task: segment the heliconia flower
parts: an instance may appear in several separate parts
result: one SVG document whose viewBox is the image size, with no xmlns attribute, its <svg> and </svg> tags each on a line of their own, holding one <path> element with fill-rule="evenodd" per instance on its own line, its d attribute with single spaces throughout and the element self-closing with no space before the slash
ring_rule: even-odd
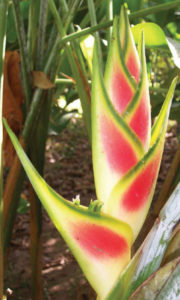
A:
<svg viewBox="0 0 180 300">
<path fill-rule="evenodd" d="M 112 190 L 108 200 L 106 208 L 106 212 L 111 215 L 117 217 L 117 218 L 126 222 L 130 225 L 134 233 L 134 239 L 136 238 L 141 228 L 149 209 L 153 195 L 157 178 L 161 160 L 164 146 L 165 135 L 166 131 L 169 112 L 172 98 L 172 94 L 175 88 L 176 80 L 174 80 L 165 101 L 160 113 L 152 129 L 151 142 L 150 147 L 148 151 L 138 163 L 122 177 Z"/>
<path fill-rule="evenodd" d="M 123 6 L 121 11 L 120 22 L 115 18 L 113 26 L 112 40 L 105 69 L 104 80 L 99 66 L 97 49 L 95 49 L 93 66 L 92 95 L 92 134 L 93 164 L 96 190 L 98 199 L 104 203 L 102 210 L 107 213 L 129 224 L 133 230 L 135 239 L 138 233 L 141 228 L 151 202 L 159 169 L 162 154 L 170 103 L 175 86 L 175 81 L 171 88 L 161 112 L 151 132 L 150 104 L 148 86 L 143 37 L 143 32 L 139 44 L 139 56 L 137 53 L 129 25 L 126 11 Z"/>
<path fill-rule="evenodd" d="M 139 55 L 136 49 L 131 32 L 126 11 L 122 7 L 120 19 L 115 18 L 113 29 L 112 40 L 106 66 L 104 80 L 99 66 L 97 50 L 95 47 L 93 63 L 92 98 L 92 137 L 93 161 L 96 189 L 98 200 L 92 202 L 88 208 L 81 205 L 77 200 L 73 203 L 60 196 L 52 189 L 48 185 L 38 173 L 21 147 L 16 137 L 4 120 L 4 124 L 22 164 L 39 198 L 78 262 L 85 275 L 101 300 L 106 299 L 111 289 L 130 260 L 130 253 L 132 244 L 138 233 L 143 223 L 152 199 L 162 154 L 171 100 L 176 84 L 176 78 L 173 82 L 157 119 L 151 131 L 150 106 L 143 37 L 143 33 L 139 45 Z"/>
<path fill-rule="evenodd" d="M 117 182 L 131 167 L 135 165 L 148 149 L 150 141 L 150 129 L 151 125 L 149 93 L 145 59 L 144 46 L 143 40 L 140 41 L 139 48 L 139 57 L 134 43 L 126 12 L 122 7 L 120 19 L 120 29 L 118 19 L 119 18 L 115 18 L 113 28 L 112 40 L 108 56 L 105 72 L 104 84 L 103 85 L 98 66 L 98 60 L 96 63 L 96 54 L 94 58 L 93 87 L 93 106 L 92 123 L 93 145 L 93 152 L 94 170 L 97 195 L 101 201 L 106 202 L 110 194 L 111 190 Z M 99 96 L 101 89 L 103 95 Z M 120 40 L 120 32 L 122 36 Z"/>
<path fill-rule="evenodd" d="M 151 118 L 150 111 L 150 103 L 148 86 L 148 82 L 143 41 L 139 45 L 139 56 L 136 48 L 131 31 L 126 11 L 124 7 L 122 7 L 120 18 L 121 19 L 115 18 L 114 22 L 112 40 L 108 56 L 104 79 L 106 90 L 111 101 L 114 107 L 120 115 L 122 115 L 129 125 L 133 130 L 140 140 L 145 151 L 148 149 L 150 141 Z"/>
<path fill-rule="evenodd" d="M 92 202 L 88 208 L 79 204 L 78 200 L 74 201 L 74 203 L 65 199 L 56 193 L 43 179 L 38 173 L 26 155 L 18 142 L 17 138 L 8 126 L 5 120 L 4 124 L 19 157 L 24 168 L 30 180 L 33 187 L 52 220 L 64 239 L 78 262 L 86 277 L 100 298 L 101 299 L 105 299 L 105 297 L 109 292 L 121 272 L 129 262 L 133 235 L 132 231 L 129 225 L 116 219 L 102 213 L 99 208 L 100 208 L 99 201 Z"/>
</svg>

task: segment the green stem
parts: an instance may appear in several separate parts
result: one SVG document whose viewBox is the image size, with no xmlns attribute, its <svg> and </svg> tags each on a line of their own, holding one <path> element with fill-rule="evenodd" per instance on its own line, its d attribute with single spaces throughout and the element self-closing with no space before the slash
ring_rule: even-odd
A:
<svg viewBox="0 0 180 300">
<path fill-rule="evenodd" d="M 47 18 L 48 6 L 48 0 L 41 0 L 40 5 L 39 23 L 38 34 L 37 46 L 36 63 L 36 70 L 42 70 L 44 54 L 45 37 L 46 29 Z"/>
<path fill-rule="evenodd" d="M 59 78 L 55 80 L 55 84 L 58 85 L 64 85 L 62 84 L 70 85 L 74 84 L 74 81 L 71 79 L 69 79 Z M 88 83 L 91 84 L 91 80 L 88 80 Z"/>
<path fill-rule="evenodd" d="M 82 28 L 86 27 L 90 20 L 90 16 L 89 11 L 88 11 L 80 23 L 80 28 Z M 96 1 L 95 5 L 95 9 L 97 13 L 98 11 L 101 7 L 102 3 L 101 1 Z"/>
<path fill-rule="evenodd" d="M 5 239 L 4 237 L 7 247 L 9 242 L 12 231 L 12 226 L 13 226 L 16 208 L 18 202 L 20 189 L 18 184 L 21 180 L 20 179 L 22 175 L 22 167 L 18 164 L 19 161 L 14 164 L 13 165 L 14 168 L 10 171 L 11 178 L 8 177 L 10 185 L 6 190 L 7 198 L 9 202 L 7 210 L 7 214 L 5 225 L 5 231 L 6 229 Z M 42 102 L 41 99 L 42 101 L 43 90 L 41 89 L 36 89 L 34 93 L 32 101 L 30 106 L 28 112 L 22 132 L 22 136 L 25 141 L 26 145 L 26 149 L 28 148 L 28 144 L 30 139 L 31 131 L 33 128 L 33 126 L 36 122 L 37 116 L 39 111 L 41 111 L 40 106 Z M 47 73 L 51 70 L 49 69 L 57 62 L 58 58 L 54 55 L 57 54 L 57 48 L 56 51 L 51 51 L 55 53 L 53 55 L 50 59 L 50 63 L 48 58 L 48 61 L 44 68 L 44 72 Z M 52 59 L 53 56 L 54 62 Z M 13 182 L 13 187 L 12 184 L 12 180 Z"/>
<path fill-rule="evenodd" d="M 160 88 L 150 87 L 149 90 L 150 88 L 150 92 L 155 93 L 159 93 L 157 94 L 161 93 L 160 94 L 164 93 L 167 94 L 168 90 L 169 89 L 164 88 Z M 174 95 L 180 96 L 180 91 L 179 90 L 175 90 L 174 93 Z"/>
<path fill-rule="evenodd" d="M 32 102 L 28 111 L 28 114 L 26 118 L 22 133 L 23 138 L 26 140 L 27 140 L 28 136 L 29 135 L 35 119 L 38 107 L 39 107 L 41 101 L 41 97 L 43 92 L 42 89 L 37 89 L 35 92 L 33 97 Z"/>
<path fill-rule="evenodd" d="M 175 0 L 177 1 L 170 1 L 163 4 L 161 4 L 147 8 L 139 10 L 136 12 L 131 13 L 130 16 L 130 20 L 137 18 L 145 17 L 146 16 L 151 14 L 155 14 L 160 12 L 164 10 L 168 10 L 176 7 L 180 5 L 180 0 Z"/>
<path fill-rule="evenodd" d="M 2 115 L 3 95 L 3 87 L 4 79 L 3 75 L 4 67 L 4 60 L 6 41 L 6 25 L 7 21 L 8 5 L 8 0 L 0 0 L 0 299 L 3 299 L 3 281 L 4 277 L 3 262 L 3 173 L 2 152 L 3 134 Z"/>
<path fill-rule="evenodd" d="M 31 202 L 30 211 L 30 231 L 31 243 L 30 247 L 31 251 L 31 296 L 32 300 L 43 300 L 42 277 L 42 206 L 38 198 L 33 190 L 32 186 L 30 186 L 30 204 Z M 45 91 L 41 99 L 41 108 L 38 115 L 38 119 L 34 125 L 33 131 L 31 134 L 30 157 L 33 164 L 40 174 L 43 176 L 44 162 L 45 145 L 47 136 L 48 122 L 49 118 L 50 110 L 49 100 Z M 52 100 L 52 96 L 50 100 Z"/>
<path fill-rule="evenodd" d="M 113 25 L 113 21 L 108 21 L 108 22 L 100 24 L 87 28 L 83 29 L 80 31 L 73 33 L 70 34 L 64 37 L 60 40 L 59 39 L 59 44 L 62 45 L 63 45 L 68 42 L 70 42 L 74 40 L 82 37 L 89 34 L 96 33 L 94 32 L 98 31 L 102 29 L 105 29 Z"/>
<path fill-rule="evenodd" d="M 113 2 L 112 0 L 108 0 L 107 11 L 107 20 L 109 21 L 113 19 Z M 108 46 L 110 45 L 112 33 L 112 29 L 110 26 L 107 30 L 107 36 Z"/>
<path fill-rule="evenodd" d="M 13 4 L 15 18 L 17 35 L 18 37 L 20 52 L 21 56 L 22 68 L 22 75 L 23 73 L 22 79 L 23 77 L 24 91 L 25 96 L 26 110 L 27 110 L 29 106 L 31 98 L 31 84 L 30 67 L 28 59 L 28 54 L 26 41 L 26 37 L 25 33 L 23 20 L 20 8 L 20 5 L 19 0 L 12 0 Z"/>
<path fill-rule="evenodd" d="M 32 300 L 43 300 L 42 267 L 42 207 L 40 202 L 33 190 L 30 186 L 30 196 L 31 203 L 30 216 L 30 221 L 31 251 L 31 296 Z M 48 7 L 48 0 L 41 0 L 40 3 L 39 22 L 38 33 L 37 46 L 36 59 L 35 66 L 36 70 L 42 70 L 43 66 L 45 42 L 46 30 L 47 19 Z M 44 157 L 45 145 L 46 137 L 41 133 L 44 132 L 46 126 L 42 126 L 40 119 L 36 126 L 35 132 L 33 135 L 33 142 L 30 146 L 30 154 L 32 162 L 40 173 L 42 176 L 43 174 L 44 159 L 43 162 L 40 158 Z M 44 111 L 44 106 L 46 106 L 46 103 L 41 103 L 41 113 L 43 109 Z M 44 94 L 41 100 L 42 102 L 45 97 L 45 92 Z M 48 121 L 46 119 L 46 122 L 48 125 Z M 40 127 L 40 135 L 39 132 L 39 126 Z M 41 146 L 44 145 L 44 147 Z M 42 161 L 42 164 L 40 163 Z"/>
<path fill-rule="evenodd" d="M 110 21 L 93 26 L 89 28 L 82 29 L 80 32 L 76 32 L 68 35 L 59 40 L 59 46 L 61 46 L 68 42 L 70 42 L 76 39 L 103 29 L 105 29 L 113 25 L 113 20 L 110 20 Z M 177 1 L 170 2 L 152 7 L 137 11 L 130 14 L 129 17 L 130 20 L 148 15 L 153 13 L 157 13 L 161 11 L 162 10 L 166 10 L 174 8 L 180 5 L 180 0 L 175 0 Z"/>
<path fill-rule="evenodd" d="M 34 53 L 35 49 L 35 45 L 37 33 L 38 20 L 39 12 L 39 1 L 35 0 L 31 0 L 30 3 L 29 9 L 28 26 L 28 27 L 27 46 L 29 58 L 29 63 L 32 70 L 34 68 L 33 61 Z"/>
<path fill-rule="evenodd" d="M 59 78 L 55 80 L 55 84 L 58 85 L 60 84 L 61 85 L 65 84 L 70 85 L 74 84 L 73 80 L 69 79 Z"/>
<path fill-rule="evenodd" d="M 88 6 L 90 15 L 91 23 L 92 26 L 96 26 L 97 24 L 96 13 L 94 4 L 94 0 L 88 0 Z M 99 32 L 95 32 L 95 36 L 97 43 L 98 54 L 99 58 L 100 64 L 101 69 L 103 70 L 103 63 L 102 54 L 101 43 L 99 35 Z"/>
<path fill-rule="evenodd" d="M 82 73 L 80 69 L 81 67 L 76 60 L 74 56 L 74 53 L 70 45 L 66 45 L 66 50 L 69 62 L 70 63 L 72 72 L 77 84 L 77 87 L 78 91 L 81 101 L 83 112 L 88 133 L 91 141 L 91 123 L 90 104 L 90 94 L 88 93 L 86 84 L 88 84 L 85 77 Z M 48 0 L 49 5 L 51 12 L 54 16 L 58 31 L 60 33 L 61 37 L 65 37 L 66 33 L 64 29 L 63 24 L 57 10 L 53 0 Z"/>
<path fill-rule="evenodd" d="M 69 27 L 69 26 L 74 18 L 74 17 L 76 14 L 76 13 L 81 1 L 79 0 L 77 0 L 73 1 L 72 5 L 69 9 L 65 0 L 60 0 L 60 2 L 62 6 L 64 9 L 65 12 L 66 10 L 67 18 L 65 19 L 64 30 L 66 33 L 67 31 Z M 71 30 L 73 30 L 73 26 L 71 26 Z"/>
<path fill-rule="evenodd" d="M 57 9 L 55 5 L 54 0 L 48 0 L 48 4 L 51 12 L 54 18 L 55 22 L 56 23 L 59 34 L 61 35 L 64 30 L 63 24 L 61 20 Z"/>
<path fill-rule="evenodd" d="M 65 27 L 65 32 L 69 29 L 71 33 L 75 31 L 74 28 L 73 24 L 71 23 L 73 20 L 74 16 L 81 1 L 79 0 L 74 1 L 73 5 L 69 10 L 68 6 L 66 2 L 66 0 L 59 0 L 60 4 L 60 6 L 67 15 L 70 14 L 71 18 L 66 19 L 64 29 Z M 75 50 L 78 60 L 79 61 L 84 74 L 85 74 L 86 79 L 88 80 L 87 72 L 84 64 L 84 60 L 82 56 L 82 52 L 80 49 L 79 45 L 79 41 L 74 41 L 73 45 L 72 43 L 73 49 L 74 52 Z"/>
<path fill-rule="evenodd" d="M 53 24 L 48 40 L 48 41 L 45 54 L 44 57 L 44 65 L 45 63 L 48 59 L 56 42 L 57 38 L 57 29 L 56 24 Z"/>
<path fill-rule="evenodd" d="M 31 242 L 31 267 L 32 275 L 31 273 L 32 290 L 31 292 L 33 300 L 43 300 L 42 279 L 42 206 L 39 200 L 32 187 L 30 189 L 31 200 L 30 223 L 31 232 L 30 230 Z M 41 99 L 42 103 L 41 108 L 39 112 L 38 119 L 33 129 L 33 134 L 31 135 L 33 139 L 33 143 L 31 143 L 30 152 L 31 150 L 31 159 L 33 164 L 43 177 L 44 167 L 45 147 L 47 138 L 48 126 L 49 122 L 49 118 L 51 110 L 51 105 L 53 97 L 53 91 L 52 89 L 47 92 L 46 91 Z M 56 64 L 54 64 L 51 69 L 50 79 L 53 83 L 58 69 Z M 59 61 L 60 53 L 57 57 L 57 61 Z"/>
<path fill-rule="evenodd" d="M 34 121 L 35 120 L 38 108 L 41 102 L 41 98 L 42 96 L 43 90 L 38 88 L 38 89 L 35 90 L 30 108 L 29 109 L 23 129 L 22 135 L 25 140 L 28 138 L 30 132 L 33 125 Z M 47 74 L 50 70 L 53 64 L 53 62 L 56 63 L 56 60 L 57 54 L 59 50 L 59 44 L 56 39 L 56 41 L 53 48 L 52 46 L 52 50 L 45 65 L 43 72 Z"/>
<path fill-rule="evenodd" d="M 38 108 L 41 102 L 42 93 L 43 93 L 42 89 L 39 89 L 39 88 L 35 90 L 30 108 L 29 107 L 28 115 L 27 115 L 23 130 L 22 135 L 25 140 L 27 139 L 33 125 L 34 121 L 35 120 Z M 56 60 L 57 55 L 60 50 L 59 42 L 61 39 L 61 37 L 58 37 L 55 42 L 53 46 L 44 68 L 43 71 L 43 72 L 47 74 L 50 70 L 53 64 Z M 51 11 L 54 17 L 56 22 L 57 28 L 59 28 L 59 25 L 63 27 L 62 23 L 59 24 L 59 19 L 60 19 L 53 1 L 52 0 L 48 0 L 48 3 L 51 9 Z"/>
</svg>

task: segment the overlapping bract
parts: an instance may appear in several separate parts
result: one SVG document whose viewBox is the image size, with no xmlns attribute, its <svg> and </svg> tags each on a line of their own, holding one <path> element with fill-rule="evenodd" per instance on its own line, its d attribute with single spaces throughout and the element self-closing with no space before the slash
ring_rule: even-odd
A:
<svg viewBox="0 0 180 300">
<path fill-rule="evenodd" d="M 169 111 L 172 96 L 175 86 L 175 81 L 173 84 L 158 118 L 151 132 L 150 104 L 144 47 L 143 32 L 139 43 L 138 54 L 132 36 L 126 11 L 123 6 L 121 12 L 120 21 L 116 17 L 114 21 L 112 39 L 106 66 L 104 79 L 99 68 L 97 51 L 95 48 L 92 90 L 92 134 L 93 162 L 96 188 L 98 199 L 104 202 L 103 211 L 129 224 L 134 232 L 134 240 L 142 226 L 151 202 L 159 169 L 162 154 Z"/>
<path fill-rule="evenodd" d="M 136 237 L 143 223 L 151 201 L 157 177 L 162 154 L 171 99 L 175 88 L 176 80 L 174 80 L 168 94 L 161 111 L 151 131 L 150 105 L 144 48 L 143 35 L 139 43 L 139 55 L 136 49 L 131 32 L 126 11 L 122 7 L 120 19 L 115 18 L 114 23 L 112 41 L 107 61 L 104 80 L 99 67 L 97 50 L 94 51 L 92 95 L 92 138 L 94 173 L 98 200 L 104 203 L 103 212 L 98 212 L 94 203 L 89 208 L 83 207 L 77 202 L 73 203 L 58 195 L 47 184 L 37 172 L 22 149 L 16 137 L 6 123 L 4 123 L 23 166 L 39 198 L 78 262 L 87 278 L 97 293 L 100 299 L 105 299 L 121 273 L 130 260 L 130 252 L 133 241 Z"/>
<path fill-rule="evenodd" d="M 79 264 L 90 283 L 101 299 L 104 299 L 111 289 L 118 277 L 120 273 L 126 266 L 130 259 L 130 251 L 132 243 L 133 235 L 132 231 L 129 225 L 116 219 L 102 213 L 96 208 L 96 204 L 91 203 L 90 207 L 88 208 L 81 205 L 76 201 L 73 203 L 65 199 L 59 195 L 52 189 L 48 185 L 38 173 L 22 149 L 15 135 L 4 120 L 4 124 L 23 166 L 31 182 L 33 187 L 52 220 L 66 242 Z"/>
</svg>

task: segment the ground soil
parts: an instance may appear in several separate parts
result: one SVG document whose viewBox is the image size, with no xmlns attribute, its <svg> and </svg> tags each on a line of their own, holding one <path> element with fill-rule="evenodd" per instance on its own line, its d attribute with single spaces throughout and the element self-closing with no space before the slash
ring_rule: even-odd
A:
<svg viewBox="0 0 180 300">
<path fill-rule="evenodd" d="M 91 199 L 96 199 L 93 178 L 91 156 L 91 148 L 82 121 L 74 119 L 64 131 L 58 136 L 52 136 L 47 139 L 46 154 L 45 178 L 50 185 L 59 193 L 66 198 L 70 200 L 80 194 L 81 203 L 88 205 Z M 59 234 L 43 209 L 43 270 L 42 270 L 44 285 L 44 300 L 81 300 L 96 299 L 95 295 L 83 275 L 79 267 Z M 9 259 L 6 278 L 7 299 L 20 300 L 30 300 L 30 263 L 29 240 L 29 211 L 24 214 L 18 214 L 17 216 L 10 248 Z M 165 149 L 157 187 L 155 195 L 157 196 L 177 148 L 176 127 L 173 127 L 167 135 Z"/>
</svg>

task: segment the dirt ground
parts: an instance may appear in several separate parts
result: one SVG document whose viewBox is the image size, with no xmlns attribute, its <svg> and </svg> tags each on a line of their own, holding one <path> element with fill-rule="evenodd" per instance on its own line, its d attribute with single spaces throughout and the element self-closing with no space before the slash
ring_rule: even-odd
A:
<svg viewBox="0 0 180 300">
<path fill-rule="evenodd" d="M 92 169 L 91 154 L 91 150 L 83 124 L 81 120 L 72 120 L 71 124 L 58 136 L 52 136 L 48 138 L 46 149 L 45 179 L 56 191 L 66 198 L 70 200 L 77 195 L 80 195 L 81 203 L 87 205 L 91 199 L 96 199 L 95 195 Z M 59 234 L 43 209 L 43 262 L 44 300 L 82 300 L 95 299 L 95 295 L 83 275 L 79 267 Z M 22 214 L 18 214 L 17 216 L 10 248 L 9 260 L 7 273 L 6 284 L 8 299 L 19 300 L 30 300 L 30 264 L 29 241 L 29 212 Z M 161 187 L 178 145 L 175 127 L 167 133 L 166 144 L 160 173 L 156 191 L 156 196 Z"/>
</svg>

